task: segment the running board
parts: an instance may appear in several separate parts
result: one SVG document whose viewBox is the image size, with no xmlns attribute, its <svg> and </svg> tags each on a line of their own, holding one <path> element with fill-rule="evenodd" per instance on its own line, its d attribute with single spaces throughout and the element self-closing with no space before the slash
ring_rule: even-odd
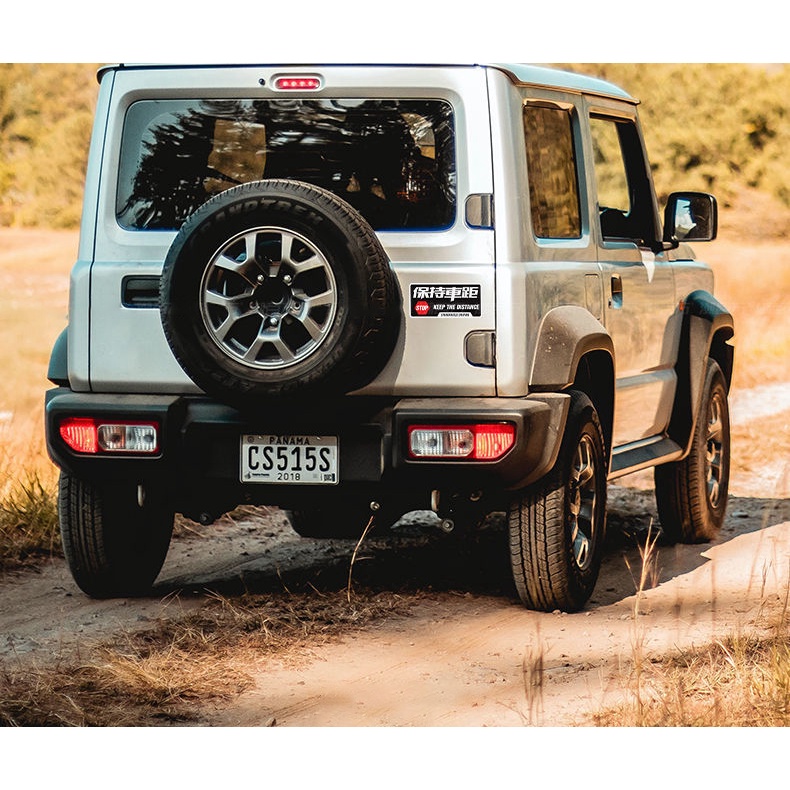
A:
<svg viewBox="0 0 790 790">
<path fill-rule="evenodd" d="M 679 460 L 683 457 L 683 450 L 676 442 L 666 437 L 659 436 L 617 447 L 613 450 L 609 476 L 609 480 L 615 479 L 631 473 L 667 462 Z"/>
</svg>

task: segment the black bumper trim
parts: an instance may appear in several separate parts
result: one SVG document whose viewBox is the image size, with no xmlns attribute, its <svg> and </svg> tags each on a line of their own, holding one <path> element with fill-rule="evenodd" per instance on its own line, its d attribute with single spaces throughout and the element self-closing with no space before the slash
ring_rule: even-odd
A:
<svg viewBox="0 0 790 790">
<path fill-rule="evenodd" d="M 72 475 L 87 480 L 133 479 L 167 484 L 176 500 L 187 502 L 190 497 L 210 496 L 212 491 L 232 505 L 247 502 L 272 505 L 297 502 L 303 497 L 335 497 L 384 489 L 391 491 L 427 491 L 439 488 L 486 490 L 517 489 L 532 483 L 548 471 L 556 460 L 569 402 L 567 394 L 542 393 L 522 398 L 452 398 L 388 399 L 346 398 L 316 404 L 262 402 L 255 411 L 245 413 L 207 398 L 166 395 L 135 395 L 76 393 L 63 387 L 50 390 L 46 397 L 47 450 L 55 464 Z M 340 447 L 340 485 L 331 487 L 287 485 L 245 484 L 239 480 L 240 436 L 245 433 L 338 435 Z M 406 426 L 416 422 L 469 422 L 512 422 L 516 427 L 516 445 L 500 460 L 493 462 L 415 460 L 404 457 Z M 59 421 L 66 416 L 103 416 L 119 419 L 157 419 L 161 426 L 161 453 L 155 457 L 85 456 L 72 452 L 59 437 Z"/>
</svg>

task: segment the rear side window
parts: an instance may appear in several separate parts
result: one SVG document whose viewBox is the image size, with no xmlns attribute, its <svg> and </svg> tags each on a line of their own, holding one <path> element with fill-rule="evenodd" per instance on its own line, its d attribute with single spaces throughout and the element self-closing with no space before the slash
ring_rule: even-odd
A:
<svg viewBox="0 0 790 790">
<path fill-rule="evenodd" d="M 579 238 L 581 234 L 581 218 L 571 113 L 563 109 L 531 105 L 524 105 L 524 123 L 531 212 L 533 231 L 537 238 Z"/>
<path fill-rule="evenodd" d="M 441 229 L 454 224 L 456 201 L 456 179 L 452 106 L 441 100 L 209 100 L 141 101 L 129 106 L 124 124 L 116 208 L 118 222 L 127 229 L 177 230 L 190 214 L 212 196 L 235 185 L 265 178 L 291 178 L 326 188 L 353 205 L 376 230 Z"/>
</svg>

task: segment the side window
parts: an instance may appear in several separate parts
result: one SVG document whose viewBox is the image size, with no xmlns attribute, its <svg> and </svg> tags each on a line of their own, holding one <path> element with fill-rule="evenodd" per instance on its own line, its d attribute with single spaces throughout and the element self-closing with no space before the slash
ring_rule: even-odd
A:
<svg viewBox="0 0 790 790">
<path fill-rule="evenodd" d="M 631 202 L 623 157 L 616 123 L 592 117 L 591 124 L 599 210 L 615 209 L 625 215 L 631 214 Z"/>
<path fill-rule="evenodd" d="M 604 238 L 627 239 L 650 246 L 656 239 L 656 231 L 651 188 L 637 128 L 631 121 L 592 116 L 590 122 L 594 152 L 594 165 L 597 185 L 598 207 L 601 231 Z"/>
<path fill-rule="evenodd" d="M 581 216 L 571 113 L 559 108 L 530 105 L 525 105 L 523 112 L 532 223 L 533 231 L 537 238 L 579 238 L 581 234 Z"/>
</svg>

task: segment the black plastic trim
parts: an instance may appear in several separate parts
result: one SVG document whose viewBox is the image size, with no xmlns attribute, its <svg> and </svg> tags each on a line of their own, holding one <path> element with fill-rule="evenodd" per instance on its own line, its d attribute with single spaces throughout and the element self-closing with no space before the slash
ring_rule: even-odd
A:
<svg viewBox="0 0 790 790">
<path fill-rule="evenodd" d="M 161 277 L 152 275 L 135 275 L 123 277 L 121 288 L 121 301 L 123 306 L 127 308 L 153 308 L 158 309 L 160 295 Z"/>
<path fill-rule="evenodd" d="M 68 386 L 69 382 L 68 373 L 68 330 L 64 329 L 60 334 L 54 343 L 49 362 L 47 377 L 49 381 L 58 386 Z"/>
<path fill-rule="evenodd" d="M 76 393 L 64 387 L 48 391 L 46 398 L 47 448 L 54 463 L 79 479 L 157 481 L 166 485 L 181 512 L 212 508 L 220 512 L 245 502 L 299 507 L 308 502 L 342 502 L 344 498 L 393 499 L 398 506 L 420 501 L 409 509 L 428 506 L 429 491 L 439 488 L 486 490 L 495 493 L 522 487 L 544 475 L 555 464 L 570 398 L 559 393 L 516 398 L 384 399 L 357 397 L 325 401 L 318 410 L 314 404 L 292 400 L 261 401 L 256 408 L 245 413 L 205 397 L 193 397 Z M 340 484 L 333 487 L 242 483 L 239 479 L 240 437 L 245 433 L 336 435 L 340 444 Z M 415 460 L 404 457 L 406 426 L 419 422 L 511 422 L 517 426 L 517 444 L 497 462 Z M 161 424 L 160 455 L 156 457 L 86 456 L 72 452 L 59 436 L 59 421 L 66 416 L 105 416 L 115 419 L 155 419 Z"/>
</svg>

